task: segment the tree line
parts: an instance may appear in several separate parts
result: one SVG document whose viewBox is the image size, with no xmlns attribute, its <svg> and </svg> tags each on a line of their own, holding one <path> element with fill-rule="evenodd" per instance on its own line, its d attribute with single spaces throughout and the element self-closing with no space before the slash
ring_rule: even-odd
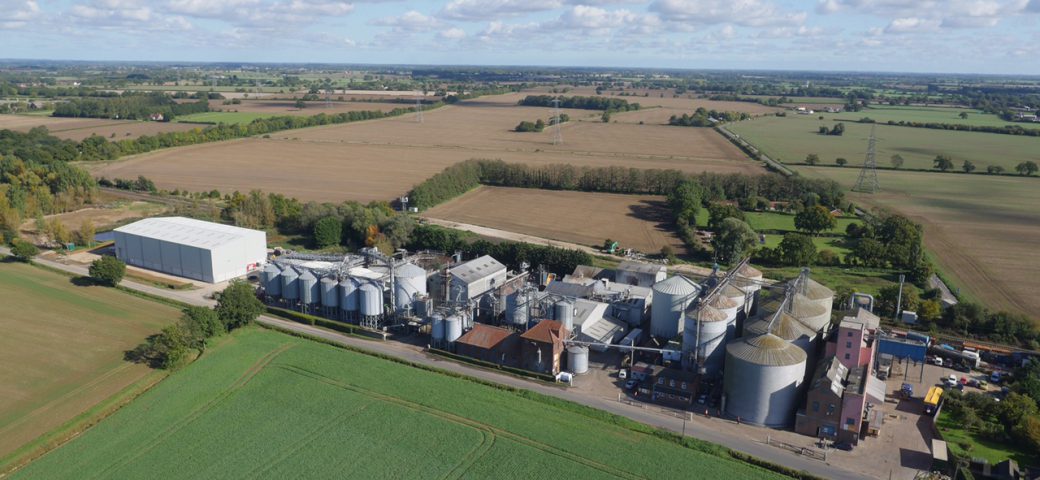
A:
<svg viewBox="0 0 1040 480">
<path fill-rule="evenodd" d="M 1018 125 L 993 126 L 983 125 L 972 125 L 930 122 L 898 121 L 889 120 L 886 125 L 919 128 L 960 131 L 978 132 L 1025 136 L 1040 136 L 1040 129 L 1030 128 L 1024 128 Z"/>
<path fill-rule="evenodd" d="M 493 242 L 480 239 L 475 241 L 472 234 L 433 225 L 419 225 L 415 229 L 408 247 L 414 250 L 423 250 L 427 249 L 448 252 L 460 251 L 474 256 L 489 255 L 495 258 L 511 269 L 516 270 L 525 262 L 532 267 L 543 266 L 547 271 L 563 275 L 571 272 L 579 265 L 590 265 L 593 259 L 587 252 L 513 241 Z"/>
<path fill-rule="evenodd" d="M 154 115 L 161 115 L 163 121 L 170 121 L 177 116 L 199 113 L 210 111 L 207 97 L 203 94 L 202 98 L 194 102 L 179 103 L 171 97 L 160 92 L 146 94 L 127 94 L 122 96 L 99 98 L 94 97 L 70 99 L 56 104 L 52 116 L 61 117 L 106 118 L 111 119 L 148 120 Z"/>
<path fill-rule="evenodd" d="M 669 120 L 669 125 L 677 126 L 698 127 L 711 127 L 721 123 L 750 119 L 752 115 L 742 112 L 724 111 L 708 110 L 702 107 L 698 107 L 692 115 L 684 113 L 680 116 L 672 115 Z"/>
<path fill-rule="evenodd" d="M 640 104 L 636 103 L 630 103 L 626 100 L 622 99 L 594 96 L 572 96 L 534 95 L 528 95 L 517 103 L 523 106 L 548 107 L 554 106 L 553 101 L 559 99 L 559 107 L 563 108 L 593 110 L 600 110 L 614 112 L 621 112 L 640 109 Z"/>
</svg>

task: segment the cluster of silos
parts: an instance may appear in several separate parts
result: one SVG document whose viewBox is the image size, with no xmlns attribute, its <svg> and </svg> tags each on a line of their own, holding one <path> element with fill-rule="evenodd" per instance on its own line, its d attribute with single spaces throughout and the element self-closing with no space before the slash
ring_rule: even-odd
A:
<svg viewBox="0 0 1040 480">
<path fill-rule="evenodd" d="M 733 417 L 739 417 L 742 422 L 771 427 L 781 427 L 789 425 L 798 406 L 800 389 L 805 377 L 807 358 L 805 351 L 777 335 L 768 333 L 760 335 L 747 335 L 727 345 L 726 350 L 723 405 L 725 413 Z"/>
<path fill-rule="evenodd" d="M 757 311 L 757 304 L 758 294 L 761 289 L 762 282 L 764 277 L 762 272 L 746 263 L 735 271 L 736 277 L 732 280 L 732 284 L 741 290 L 746 293 L 748 301 L 744 308 L 747 315 L 754 315 Z"/>
<path fill-rule="evenodd" d="M 281 267 L 272 263 L 263 268 L 262 285 L 268 302 L 307 312 L 318 313 L 327 317 L 356 323 L 360 323 L 366 320 L 370 323 L 381 318 L 383 311 L 383 289 L 379 283 L 363 279 L 345 277 L 340 279 L 330 275 L 319 279 L 315 272 L 309 269 L 287 265 Z"/>
<path fill-rule="evenodd" d="M 724 346 L 733 339 L 734 333 L 732 318 L 723 311 L 706 303 L 691 308 L 686 312 L 683 333 L 683 362 L 689 367 L 699 367 L 706 376 L 716 376 L 722 369 L 725 358 L 724 353 Z"/>
<path fill-rule="evenodd" d="M 406 263 L 395 268 L 394 290 L 395 308 L 401 314 L 407 313 L 418 317 L 418 310 L 423 307 L 417 306 L 427 295 L 427 278 L 425 270 L 412 263 Z"/>
<path fill-rule="evenodd" d="M 814 365 L 813 358 L 815 354 L 815 346 L 819 333 L 810 328 L 793 316 L 786 312 L 782 312 L 775 320 L 771 317 L 762 319 L 747 326 L 745 334 L 751 336 L 771 333 L 793 344 L 806 352 L 808 365 Z"/>
<path fill-rule="evenodd" d="M 683 325 L 682 320 L 684 312 L 691 301 L 699 294 L 700 287 L 692 281 L 680 276 L 674 276 L 653 285 L 653 305 L 651 313 L 651 335 L 665 339 L 672 339 L 682 333 Z"/>
</svg>

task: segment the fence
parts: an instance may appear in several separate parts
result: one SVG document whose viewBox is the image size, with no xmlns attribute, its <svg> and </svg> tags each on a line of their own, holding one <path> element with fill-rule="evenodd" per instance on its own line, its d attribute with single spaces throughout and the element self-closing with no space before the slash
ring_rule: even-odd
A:
<svg viewBox="0 0 1040 480">
<path fill-rule="evenodd" d="M 826 461 L 827 457 L 826 452 L 806 447 L 802 447 L 777 440 L 770 437 L 772 436 L 767 436 L 767 444 L 773 446 L 787 450 L 797 454 L 822 461 Z"/>
</svg>

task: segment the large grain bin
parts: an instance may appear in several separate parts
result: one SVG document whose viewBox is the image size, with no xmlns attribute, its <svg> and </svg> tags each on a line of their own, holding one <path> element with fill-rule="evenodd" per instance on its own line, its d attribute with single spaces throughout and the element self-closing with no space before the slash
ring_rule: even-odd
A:
<svg viewBox="0 0 1040 480">
<path fill-rule="evenodd" d="M 791 306 L 789 313 L 812 330 L 819 333 L 824 333 L 830 330 L 830 310 L 821 305 L 819 301 L 814 301 L 801 294 L 795 294 L 792 300 Z"/>
<path fill-rule="evenodd" d="M 282 297 L 290 303 L 299 299 L 299 274 L 293 267 L 289 266 L 281 272 L 282 288 Z"/>
<path fill-rule="evenodd" d="M 435 313 L 430 317 L 431 325 L 431 334 L 432 340 L 435 345 L 445 340 L 445 326 L 444 317 L 440 314 Z"/>
<path fill-rule="evenodd" d="M 569 332 L 573 331 L 574 312 L 575 308 L 574 304 L 569 301 L 564 300 L 557 302 L 554 306 L 554 318 Z"/>
<path fill-rule="evenodd" d="M 338 289 L 338 282 L 335 276 L 326 276 L 321 279 L 319 287 L 321 295 L 320 296 L 322 305 L 328 312 L 333 312 L 338 308 L 340 296 Z"/>
<path fill-rule="evenodd" d="M 722 369 L 725 358 L 725 345 L 734 337 L 734 329 L 726 314 L 716 308 L 706 305 L 702 305 L 686 311 L 683 339 L 684 362 L 689 363 L 693 360 L 693 353 L 696 352 L 697 365 L 703 367 L 707 376 L 716 376 Z"/>
<path fill-rule="evenodd" d="M 518 291 L 511 294 L 506 297 L 506 304 L 505 313 L 507 322 L 518 327 L 525 327 L 528 323 L 528 313 L 527 298 L 523 293 Z"/>
<path fill-rule="evenodd" d="M 686 307 L 699 291 L 700 287 L 692 281 L 680 276 L 674 276 L 653 285 L 653 300 L 651 316 L 651 335 L 666 339 L 671 339 L 682 333 L 683 326 L 681 321 Z"/>
<path fill-rule="evenodd" d="M 826 311 L 826 315 L 829 319 L 831 314 L 834 298 L 834 292 L 830 289 L 815 281 L 810 278 L 806 278 L 806 282 L 800 292 L 811 301 L 823 307 Z"/>
<path fill-rule="evenodd" d="M 721 293 L 719 293 L 706 301 L 705 304 L 722 312 L 726 317 L 726 323 L 735 324 L 740 304 L 731 298 Z"/>
<path fill-rule="evenodd" d="M 732 281 L 735 286 L 748 293 L 752 294 L 761 289 L 761 283 L 764 278 L 762 272 L 752 267 L 748 264 L 744 264 L 734 272 L 736 276 Z"/>
<path fill-rule="evenodd" d="M 360 318 L 367 320 L 373 320 L 378 318 L 382 313 L 383 293 L 381 288 L 373 282 L 363 282 L 358 289 L 359 312 Z"/>
<path fill-rule="evenodd" d="M 721 289 L 721 294 L 737 304 L 738 310 L 745 305 L 746 297 L 746 293 L 732 284 L 729 284 Z"/>
<path fill-rule="evenodd" d="M 318 284 L 318 280 L 310 270 L 305 270 L 299 277 L 300 300 L 303 305 L 313 305 L 319 303 L 320 299 L 320 292 Z"/>
<path fill-rule="evenodd" d="M 746 335 L 754 336 L 771 333 L 797 346 L 805 351 L 810 360 L 815 352 L 814 342 L 818 337 L 818 333 L 810 328 L 788 313 L 784 312 L 774 321 L 770 318 L 766 318 L 748 325 Z M 810 365 L 814 363 L 810 361 L 806 362 Z"/>
<path fill-rule="evenodd" d="M 266 295 L 273 298 L 277 298 L 281 296 L 282 287 L 281 270 L 275 263 L 268 263 L 265 267 L 262 273 L 263 284 Z"/>
<path fill-rule="evenodd" d="M 726 368 L 724 374 L 724 398 L 725 412 L 748 423 L 772 427 L 783 427 L 791 424 L 799 399 L 799 389 L 805 376 L 807 356 L 802 349 L 773 334 L 766 334 L 757 336 L 746 336 L 726 346 Z"/>
<path fill-rule="evenodd" d="M 588 372 L 589 366 L 589 347 L 578 345 L 572 345 L 566 348 L 568 365 L 572 373 L 577 374 L 583 374 Z"/>
<path fill-rule="evenodd" d="M 455 342 L 462 336 L 463 324 L 462 318 L 457 315 L 452 315 L 444 320 L 445 340 L 446 342 L 451 343 Z"/>
<path fill-rule="evenodd" d="M 395 268 L 395 308 L 402 312 L 409 309 L 414 311 L 414 306 L 413 301 L 418 297 L 427 294 L 426 271 L 412 263 L 406 263 Z"/>
<path fill-rule="evenodd" d="M 340 295 L 340 307 L 344 314 L 345 318 L 349 321 L 357 318 L 359 307 L 359 284 L 357 280 L 353 278 L 347 277 L 341 280 L 339 285 Z"/>
</svg>

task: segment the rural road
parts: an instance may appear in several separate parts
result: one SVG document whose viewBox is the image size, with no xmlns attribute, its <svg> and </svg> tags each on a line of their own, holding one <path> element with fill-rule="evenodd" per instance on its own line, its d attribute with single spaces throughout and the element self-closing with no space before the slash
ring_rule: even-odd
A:
<svg viewBox="0 0 1040 480">
<path fill-rule="evenodd" d="M 767 429 L 753 429 L 760 438 L 753 438 L 745 433 L 732 431 L 729 421 L 715 418 L 710 419 L 695 415 L 691 420 L 685 422 L 653 405 L 635 406 L 619 402 L 616 398 L 604 398 L 579 389 L 562 387 L 529 380 L 443 359 L 425 353 L 422 348 L 398 342 L 361 339 L 261 314 L 257 321 L 261 324 L 316 337 L 354 348 L 397 358 L 513 387 L 525 389 L 617 414 L 643 423 L 718 444 L 771 462 L 806 471 L 818 476 L 831 479 L 862 479 L 865 474 L 850 471 L 834 465 L 805 457 L 765 444 L 764 437 L 771 432 Z M 179 291 L 160 288 L 124 279 L 120 285 L 127 288 L 199 306 L 213 306 L 215 302 L 200 295 L 200 291 Z M 42 265 L 79 275 L 87 275 L 87 267 L 38 258 L 33 261 Z M 9 249 L 0 246 L 0 254 L 9 255 Z"/>
</svg>

